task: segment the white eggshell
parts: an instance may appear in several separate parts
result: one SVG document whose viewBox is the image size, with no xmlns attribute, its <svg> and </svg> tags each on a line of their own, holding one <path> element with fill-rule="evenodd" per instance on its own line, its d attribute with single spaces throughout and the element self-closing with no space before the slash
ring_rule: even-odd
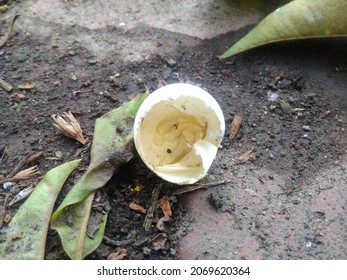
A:
<svg viewBox="0 0 347 280">
<path fill-rule="evenodd" d="M 214 159 L 225 132 L 225 123 L 222 111 L 215 99 L 207 92 L 199 87 L 188 84 L 179 83 L 165 86 L 160 88 L 149 95 L 142 104 L 137 113 L 134 124 L 134 139 L 136 148 L 141 158 L 147 166 L 151 170 L 163 179 L 176 184 L 192 184 L 203 178 L 207 173 Z"/>
</svg>

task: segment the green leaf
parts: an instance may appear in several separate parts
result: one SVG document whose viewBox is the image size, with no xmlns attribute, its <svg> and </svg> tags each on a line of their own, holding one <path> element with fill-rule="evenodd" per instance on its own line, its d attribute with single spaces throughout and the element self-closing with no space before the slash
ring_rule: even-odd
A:
<svg viewBox="0 0 347 280">
<path fill-rule="evenodd" d="M 263 20 L 245 36 L 218 58 L 223 62 L 234 55 L 259 46 L 276 42 L 303 39 L 315 38 L 332 37 L 347 36 L 347 0 L 295 0 L 277 9 Z"/>
<path fill-rule="evenodd" d="M 49 223 L 54 205 L 58 195 L 64 183 L 70 174 L 78 165 L 81 160 L 75 160 L 59 166 L 47 172 L 30 196 L 20 208 L 13 218 L 8 226 L 0 231 L 0 238 L 5 241 L 0 242 L 0 259 L 43 259 L 45 252 L 45 245 Z"/>
<path fill-rule="evenodd" d="M 105 216 L 101 227 L 93 239 L 86 236 L 86 231 L 89 219 L 91 204 L 96 190 L 104 186 L 121 165 L 129 161 L 133 156 L 133 140 L 132 135 L 134 118 L 138 109 L 148 95 L 147 93 L 136 97 L 122 106 L 107 113 L 100 118 L 96 120 L 91 153 L 91 161 L 86 172 L 72 188 L 56 211 L 52 214 L 51 227 L 59 232 L 64 249 L 71 259 L 82 259 L 96 248 L 102 240 L 103 234 L 102 226 L 107 222 Z M 101 239 L 96 237 L 101 234 Z"/>
</svg>

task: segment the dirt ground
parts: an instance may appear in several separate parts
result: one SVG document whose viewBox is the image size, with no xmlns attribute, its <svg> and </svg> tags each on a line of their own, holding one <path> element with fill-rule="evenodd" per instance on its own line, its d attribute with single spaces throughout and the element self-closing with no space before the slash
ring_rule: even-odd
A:
<svg viewBox="0 0 347 280">
<path fill-rule="evenodd" d="M 101 204 L 110 208 L 104 242 L 87 259 L 105 259 L 111 253 L 123 248 L 129 250 L 125 259 L 347 259 L 346 229 L 347 153 L 347 39 L 304 41 L 263 47 L 237 56 L 224 65 L 216 58 L 254 26 L 250 25 L 206 39 L 147 26 L 125 29 L 114 26 L 91 30 L 75 25 L 56 26 L 53 22 L 50 27 L 58 32 L 56 36 L 47 36 L 15 29 L 9 41 L 0 51 L 0 77 L 15 87 L 10 93 L 0 88 L 0 178 L 5 177 L 25 155 L 43 150 L 44 154 L 37 162 L 41 174 L 62 163 L 77 158 L 82 158 L 82 163 L 63 190 L 58 203 L 67 192 L 71 183 L 79 178 L 88 164 L 90 148 L 56 133 L 50 115 L 70 111 L 76 116 L 88 140 L 92 139 L 94 123 L 98 117 L 144 91 L 146 85 L 152 93 L 162 83 L 184 82 L 200 86 L 212 94 L 220 104 L 226 120 L 226 134 L 208 175 L 201 183 L 225 182 L 219 185 L 185 194 L 173 196 L 178 187 L 153 176 L 137 156 L 118 173 L 111 180 L 97 195 L 98 202 L 92 211 L 99 212 Z M 136 41 L 136 37 L 146 36 L 164 45 L 157 44 L 154 52 L 139 59 L 129 59 L 114 49 L 97 56 L 82 41 L 70 39 L 84 32 L 90 32 L 98 38 L 112 44 L 114 37 L 126 37 Z M 147 233 L 142 227 L 145 215 L 129 209 L 129 204 L 134 201 L 147 209 L 151 204 L 152 189 L 161 185 L 160 197 L 169 196 L 173 213 L 171 221 L 167 222 L 164 230 L 158 230 L 154 224 Z M 67 259 L 57 234 L 49 230 L 46 253 L 46 259 Z M 244 119 L 242 126 L 235 139 L 229 141 L 229 127 L 235 115 L 242 115 Z M 17 182 L 10 190 L 1 189 L 2 193 L 11 192 L 11 196 L 30 184 L 36 184 L 37 180 Z M 4 34 L 10 18 L 0 14 L 0 34 Z M 23 84 L 35 84 L 34 89 L 24 90 L 16 88 Z M 13 215 L 21 204 L 17 204 L 6 210 Z M 72 1 L 61 1 L 68 8 L 76 4 Z M 159 208 L 155 212 L 155 221 L 162 215 Z M 138 192 L 132 190 L 138 184 L 144 187 Z M 239 160 L 245 152 L 249 152 L 249 158 Z M 23 94 L 22 98 L 15 98 L 15 93 Z M 67 34 L 63 39 L 59 34 Z"/>
</svg>

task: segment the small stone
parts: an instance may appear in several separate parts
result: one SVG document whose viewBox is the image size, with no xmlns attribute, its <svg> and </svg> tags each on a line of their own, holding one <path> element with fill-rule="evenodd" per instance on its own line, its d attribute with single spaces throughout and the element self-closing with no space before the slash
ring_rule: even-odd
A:
<svg viewBox="0 0 347 280">
<path fill-rule="evenodd" d="M 274 155 L 271 153 L 269 153 L 269 158 L 272 159 L 274 158 Z"/>
<path fill-rule="evenodd" d="M 91 65 L 95 65 L 97 63 L 97 59 L 88 59 L 87 62 Z"/>
<path fill-rule="evenodd" d="M 278 87 L 282 89 L 287 87 L 292 83 L 291 81 L 287 79 L 284 79 L 280 81 Z"/>
<path fill-rule="evenodd" d="M 146 257 L 147 256 L 151 254 L 151 249 L 147 247 L 143 247 L 142 251 L 143 249 L 143 253 Z"/>
<path fill-rule="evenodd" d="M 166 60 L 166 61 L 170 67 L 172 67 L 176 65 L 176 61 L 174 59 L 170 58 Z"/>
<path fill-rule="evenodd" d="M 306 125 L 305 125 L 302 127 L 304 131 L 311 131 L 311 130 L 310 126 Z"/>
<path fill-rule="evenodd" d="M 272 106 L 271 104 L 269 108 L 272 112 L 273 111 L 276 109 L 276 106 L 272 104 Z"/>
<path fill-rule="evenodd" d="M 71 56 L 75 56 L 76 54 L 76 52 L 72 50 L 68 52 L 68 55 Z"/>
</svg>

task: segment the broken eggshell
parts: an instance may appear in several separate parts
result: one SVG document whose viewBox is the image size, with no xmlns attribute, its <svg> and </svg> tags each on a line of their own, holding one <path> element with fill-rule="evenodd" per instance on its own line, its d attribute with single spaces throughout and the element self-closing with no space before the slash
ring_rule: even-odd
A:
<svg viewBox="0 0 347 280">
<path fill-rule="evenodd" d="M 214 159 L 225 132 L 225 123 L 222 111 L 215 99 L 207 92 L 199 87 L 188 84 L 178 83 L 165 86 L 160 88 L 149 95 L 142 104 L 137 113 L 134 124 L 134 142 L 139 155 L 146 165 L 150 169 L 164 180 L 181 185 L 184 184 L 192 184 L 203 178 L 207 173 Z"/>
</svg>

